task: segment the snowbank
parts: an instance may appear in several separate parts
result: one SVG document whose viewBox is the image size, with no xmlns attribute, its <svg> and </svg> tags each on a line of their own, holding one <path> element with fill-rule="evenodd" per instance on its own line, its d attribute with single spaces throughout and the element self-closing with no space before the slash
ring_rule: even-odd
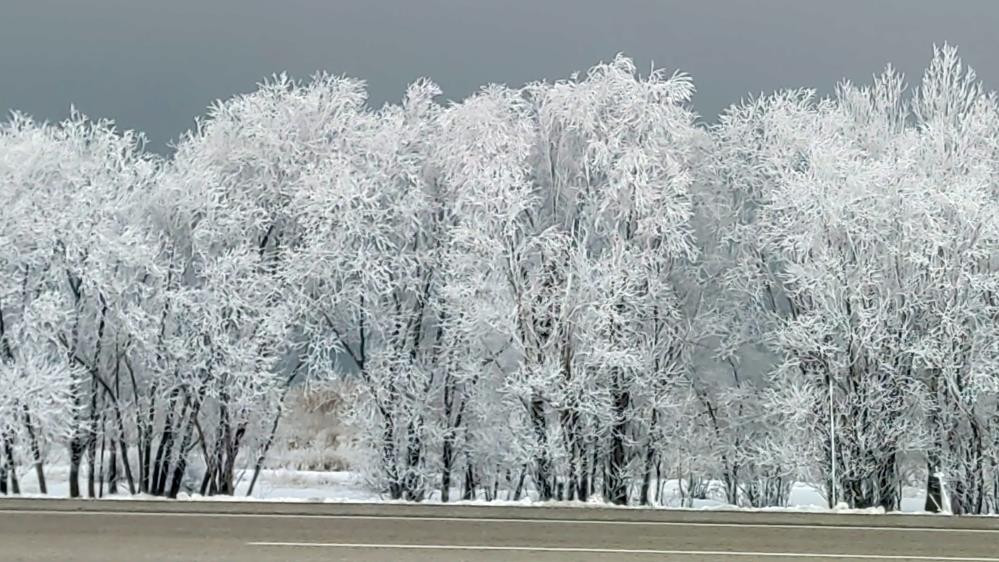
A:
<svg viewBox="0 0 999 562">
<path fill-rule="evenodd" d="M 362 477 L 350 471 L 311 471 L 279 469 L 262 471 L 251 497 L 246 494 L 251 474 L 247 471 L 239 477 L 235 496 L 202 496 L 197 494 L 181 493 L 177 500 L 192 501 L 242 502 L 249 501 L 340 503 L 408 503 L 404 501 L 393 501 L 368 486 Z M 664 503 L 660 507 L 669 509 L 768 512 L 837 513 L 881 514 L 885 511 L 880 508 L 858 510 L 847 508 L 843 505 L 830 509 L 822 492 L 815 487 L 804 483 L 795 484 L 791 489 L 788 507 L 753 508 L 734 506 L 715 499 L 693 499 L 684 505 L 678 480 L 664 482 Z M 613 506 L 604 502 L 598 495 L 587 501 L 553 501 L 541 502 L 526 496 L 518 500 L 500 500 L 488 501 L 484 499 L 451 501 L 448 505 L 493 506 L 541 506 L 586 508 L 593 507 L 616 507 L 622 509 L 640 509 L 648 506 Z M 68 467 L 55 465 L 46 468 L 49 495 L 41 495 L 32 473 L 25 473 L 21 479 L 22 497 L 39 498 L 68 498 Z M 914 488 L 904 488 L 901 513 L 913 514 L 923 513 L 924 491 Z M 171 500 L 145 494 L 131 494 L 104 495 L 107 500 Z M 438 493 L 428 499 L 424 504 L 441 504 Z M 451 497 L 460 497 L 460 492 L 455 490 Z"/>
</svg>

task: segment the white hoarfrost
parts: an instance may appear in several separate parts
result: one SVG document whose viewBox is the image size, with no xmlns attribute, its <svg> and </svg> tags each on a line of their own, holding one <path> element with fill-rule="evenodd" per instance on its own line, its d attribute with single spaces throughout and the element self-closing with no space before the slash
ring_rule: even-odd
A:
<svg viewBox="0 0 999 562">
<path fill-rule="evenodd" d="M 645 505 L 651 506 L 828 509 L 994 513 L 999 509 L 999 104 L 949 46 L 936 49 L 922 80 L 911 87 L 890 67 L 867 85 L 843 83 L 827 99 L 797 88 L 742 101 L 708 126 L 693 112 L 694 82 L 685 74 L 640 70 L 623 55 L 562 81 L 484 87 L 465 99 L 444 103 L 434 82 L 417 79 L 399 102 L 372 108 L 361 80 L 321 74 L 303 82 L 277 75 L 249 93 L 216 102 L 165 159 L 145 152 L 141 136 L 77 114 L 60 123 L 40 123 L 15 113 L 0 128 L 0 470 L 0 492 L 100 497 L 219 497 Z M 328 424 L 329 431 L 288 435 L 303 416 Z M 307 413 L 292 396 L 327 396 Z"/>
</svg>

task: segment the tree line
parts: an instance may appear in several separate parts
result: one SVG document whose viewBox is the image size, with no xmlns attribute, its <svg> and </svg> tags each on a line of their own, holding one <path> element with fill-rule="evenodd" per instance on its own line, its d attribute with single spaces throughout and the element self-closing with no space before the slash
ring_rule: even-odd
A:
<svg viewBox="0 0 999 562">
<path fill-rule="evenodd" d="M 742 101 L 707 125 L 693 112 L 693 80 L 658 70 L 644 76 L 622 55 L 566 80 L 511 87 L 490 84 L 462 101 L 443 103 L 437 85 L 423 79 L 408 87 L 402 102 L 371 109 L 361 80 L 322 74 L 302 82 L 278 75 L 248 94 L 217 102 L 166 158 L 145 151 L 142 135 L 76 113 L 62 123 L 40 123 L 16 112 L 0 129 L 0 491 L 13 494 L 29 472 L 45 493 L 45 463 L 65 450 L 71 497 L 127 492 L 175 497 L 180 491 L 233 495 L 240 472 L 248 469 L 251 492 L 282 420 L 284 398 L 293 385 L 350 380 L 351 420 L 365 452 L 362 472 L 391 499 L 600 499 L 618 504 L 660 504 L 666 480 L 678 479 L 691 498 L 717 483 L 726 502 L 757 507 L 786 505 L 793 482 L 810 481 L 852 507 L 899 508 L 903 485 L 921 480 L 928 488 L 927 509 L 940 510 L 945 492 L 958 513 L 999 512 L 999 103 L 950 47 L 937 49 L 921 81 L 910 88 L 891 67 L 864 86 L 843 82 L 829 98 L 796 88 Z"/>
</svg>

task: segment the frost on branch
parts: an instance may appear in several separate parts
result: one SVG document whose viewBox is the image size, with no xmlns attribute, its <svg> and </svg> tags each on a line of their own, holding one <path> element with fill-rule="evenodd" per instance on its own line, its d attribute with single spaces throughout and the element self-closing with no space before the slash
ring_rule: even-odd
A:
<svg viewBox="0 0 999 562">
<path fill-rule="evenodd" d="M 336 382 L 346 390 L 362 474 L 393 500 L 572 500 L 665 505 L 667 482 L 678 482 L 682 504 L 707 496 L 754 507 L 785 505 L 795 481 L 813 482 L 853 507 L 899 508 L 903 485 L 926 485 L 927 508 L 979 513 L 999 510 L 999 299 L 998 105 L 951 47 L 937 48 L 921 82 L 910 86 L 890 67 L 867 85 L 842 83 L 828 99 L 796 88 L 735 104 L 710 126 L 693 113 L 693 81 L 684 74 L 642 73 L 623 55 L 566 80 L 511 87 L 490 84 L 463 100 L 445 102 L 433 81 L 418 79 L 396 103 L 371 108 L 360 80 L 321 74 L 303 82 L 276 75 L 253 92 L 215 103 L 165 159 L 144 152 L 141 136 L 77 114 L 51 125 L 14 113 L 0 130 L 0 385 L 0 493 L 16 492 L 29 471 L 45 491 L 45 464 L 67 461 L 71 494 L 233 494 L 244 477 L 251 494 L 286 419 L 289 390 Z"/>
</svg>

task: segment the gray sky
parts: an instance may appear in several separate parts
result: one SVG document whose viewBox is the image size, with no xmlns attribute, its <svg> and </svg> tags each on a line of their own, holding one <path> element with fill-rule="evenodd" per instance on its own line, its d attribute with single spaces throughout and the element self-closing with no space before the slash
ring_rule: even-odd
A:
<svg viewBox="0 0 999 562">
<path fill-rule="evenodd" d="M 443 87 L 446 96 L 457 100 L 487 81 L 517 85 L 540 78 L 561 78 L 624 51 L 644 69 L 651 63 L 692 73 L 698 89 L 694 106 L 708 119 L 744 95 L 789 86 L 811 86 L 826 92 L 842 77 L 864 81 L 890 61 L 914 82 L 931 55 L 931 44 L 947 41 L 959 45 L 964 59 L 977 69 L 990 88 L 999 81 L 999 0 L 437 0 L 0 0 L 0 110 L 18 109 L 44 119 L 61 119 L 73 104 L 92 117 L 112 117 L 123 127 L 145 130 L 157 151 L 188 127 L 212 100 L 251 90 L 263 78 L 281 70 L 302 78 L 320 69 L 367 79 L 373 103 L 399 99 L 406 84 L 418 76 L 429 75 Z"/>
</svg>

